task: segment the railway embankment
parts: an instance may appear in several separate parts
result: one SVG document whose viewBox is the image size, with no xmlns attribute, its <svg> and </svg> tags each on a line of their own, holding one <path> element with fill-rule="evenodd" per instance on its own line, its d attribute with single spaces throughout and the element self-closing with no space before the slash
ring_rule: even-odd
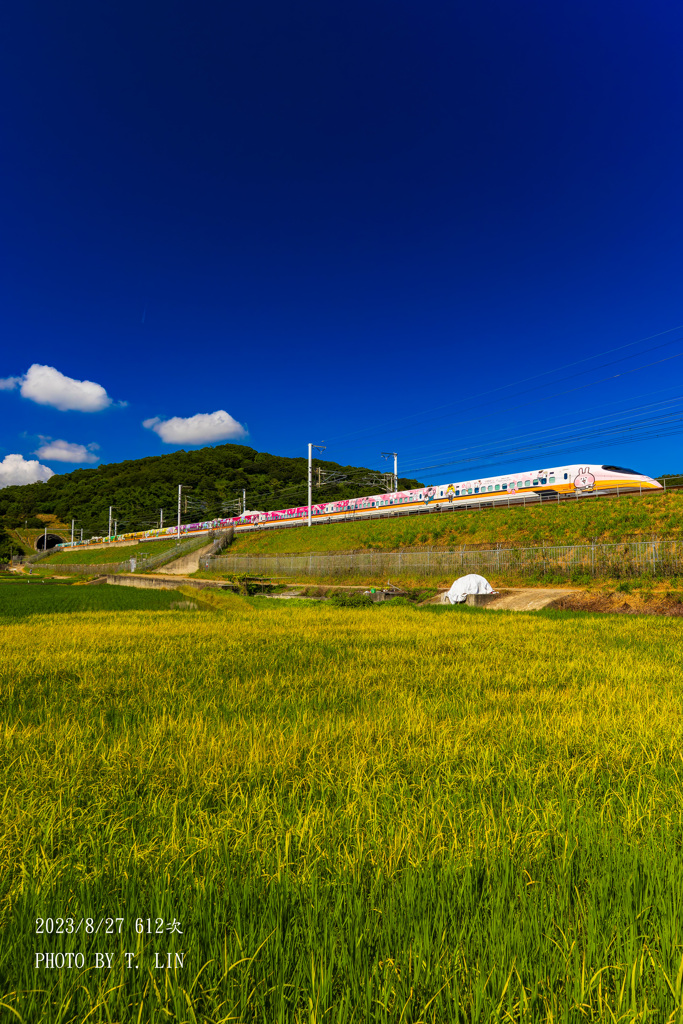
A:
<svg viewBox="0 0 683 1024">
<path fill-rule="evenodd" d="M 454 578 L 472 571 L 486 576 L 494 586 L 590 587 L 627 581 L 650 590 L 657 587 L 675 590 L 683 574 L 683 491 L 655 495 L 603 498 L 512 508 L 493 508 L 396 517 L 372 521 L 356 521 L 238 534 L 229 548 L 219 556 L 200 560 L 199 577 L 229 579 L 240 573 L 261 576 L 277 581 L 384 585 L 389 580 L 402 586 L 449 585 Z"/>
<path fill-rule="evenodd" d="M 364 551 L 394 551 L 410 549 L 456 550 L 462 547 L 487 549 L 498 546 L 506 548 L 597 543 L 622 543 L 629 540 L 683 539 L 683 490 L 676 490 L 645 495 L 632 494 L 619 496 L 582 498 L 576 502 L 540 503 L 526 506 L 437 511 L 428 514 L 392 516 L 385 519 L 344 522 L 272 530 L 267 529 L 237 534 L 229 550 L 235 554 L 287 554 Z"/>
</svg>

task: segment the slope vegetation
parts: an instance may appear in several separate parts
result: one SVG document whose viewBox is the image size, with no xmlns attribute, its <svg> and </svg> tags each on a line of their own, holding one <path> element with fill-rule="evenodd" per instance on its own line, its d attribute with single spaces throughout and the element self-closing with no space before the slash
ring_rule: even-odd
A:
<svg viewBox="0 0 683 1024">
<path fill-rule="evenodd" d="M 99 548 L 82 548 L 78 547 L 72 550 L 65 548 L 58 551 L 37 563 L 41 567 L 53 565 L 74 564 L 92 565 L 119 562 L 134 557 L 140 558 L 145 555 L 155 556 L 176 548 L 178 541 L 174 536 L 167 539 L 137 544 L 115 544 Z"/>
<path fill-rule="evenodd" d="M 489 548 L 498 544 L 511 547 L 533 546 L 540 543 L 567 544 L 595 541 L 619 542 L 628 538 L 675 537 L 683 535 L 683 490 L 645 496 L 603 498 L 516 508 L 502 508 L 426 514 L 374 521 L 362 521 L 242 534 L 236 537 L 230 550 L 236 552 L 290 553 L 314 551 L 377 550 L 387 551 L 423 546 L 446 549 L 477 546 Z"/>
</svg>

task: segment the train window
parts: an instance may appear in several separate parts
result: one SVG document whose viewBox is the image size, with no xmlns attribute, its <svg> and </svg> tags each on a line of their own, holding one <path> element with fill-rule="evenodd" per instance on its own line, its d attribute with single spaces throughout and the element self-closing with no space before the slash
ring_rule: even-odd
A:
<svg viewBox="0 0 683 1024">
<path fill-rule="evenodd" d="M 533 486 L 538 486 L 540 480 L 536 479 L 534 480 L 533 481 Z"/>
<path fill-rule="evenodd" d="M 567 480 L 568 478 L 568 474 L 566 473 L 564 473 L 564 480 Z"/>
<path fill-rule="evenodd" d="M 487 489 L 489 492 L 493 490 L 493 486 L 489 484 Z"/>
<path fill-rule="evenodd" d="M 508 486 L 508 484 L 506 483 L 502 485 L 502 490 L 507 490 Z"/>
<path fill-rule="evenodd" d="M 530 480 L 526 480 L 524 484 L 525 487 L 529 487 L 531 486 L 531 482 Z"/>
<path fill-rule="evenodd" d="M 540 481 L 542 485 L 545 485 L 547 482 L 547 478 L 541 478 Z"/>
<path fill-rule="evenodd" d="M 479 488 L 477 487 L 474 488 L 474 493 L 477 494 L 479 493 Z"/>
<path fill-rule="evenodd" d="M 459 496 L 460 495 L 460 491 L 458 490 L 456 490 L 455 493 L 456 496 Z"/>
<path fill-rule="evenodd" d="M 602 466 L 602 469 L 608 472 L 615 472 L 623 474 L 636 475 L 640 475 L 638 472 L 631 469 L 626 468 L 617 466 Z"/>
<path fill-rule="evenodd" d="M 523 480 L 522 482 L 521 480 L 517 482 L 517 486 L 518 488 L 522 488 L 524 485 Z"/>
<path fill-rule="evenodd" d="M 494 486 L 496 491 L 500 490 L 500 485 L 498 484 Z"/>
<path fill-rule="evenodd" d="M 554 476 L 550 476 L 549 481 L 552 484 L 556 483 L 555 482 L 555 478 Z"/>
</svg>

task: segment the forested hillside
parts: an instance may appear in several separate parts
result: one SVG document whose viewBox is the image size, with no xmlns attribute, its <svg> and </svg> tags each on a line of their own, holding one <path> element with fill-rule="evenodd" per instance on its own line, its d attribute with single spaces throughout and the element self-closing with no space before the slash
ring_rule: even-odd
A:
<svg viewBox="0 0 683 1024">
<path fill-rule="evenodd" d="M 178 484 L 183 484 L 182 518 L 184 522 L 238 514 L 237 503 L 246 489 L 247 508 L 268 510 L 305 504 L 307 499 L 307 462 L 305 458 L 286 458 L 258 452 L 249 447 L 227 444 L 194 451 L 179 451 L 159 456 L 104 465 L 54 476 L 47 482 L 0 489 L 0 521 L 8 528 L 43 525 L 35 516 L 50 513 L 66 524 L 74 517 L 86 535 L 107 532 L 109 506 L 113 506 L 119 533 L 158 526 L 163 508 L 164 524 L 172 525 L 177 515 Z M 316 459 L 314 463 L 314 501 L 327 501 L 385 490 L 376 471 Z M 417 480 L 399 479 L 400 488 L 421 486 Z"/>
</svg>

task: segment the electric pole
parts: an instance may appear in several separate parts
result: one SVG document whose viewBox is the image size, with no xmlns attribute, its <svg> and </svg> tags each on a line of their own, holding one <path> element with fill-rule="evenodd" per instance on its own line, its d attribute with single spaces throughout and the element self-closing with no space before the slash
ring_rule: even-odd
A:
<svg viewBox="0 0 683 1024">
<path fill-rule="evenodd" d="M 320 452 L 324 451 L 325 447 L 309 443 L 308 446 L 308 526 L 312 526 L 312 453 L 314 449 Z"/>
<path fill-rule="evenodd" d="M 183 485 L 179 483 L 178 490 L 178 506 L 177 529 L 177 536 L 178 542 L 180 541 L 181 527 L 181 511 L 182 493 Z M 193 489 L 191 486 L 185 485 L 185 491 Z"/>
<path fill-rule="evenodd" d="M 397 453 L 393 452 L 382 452 L 381 455 L 384 458 L 389 458 L 393 455 L 394 463 L 394 475 L 393 473 L 394 481 L 394 492 L 397 492 L 398 488 L 397 461 Z"/>
<path fill-rule="evenodd" d="M 160 511 L 160 529 L 163 529 L 163 508 L 161 508 Z"/>
<path fill-rule="evenodd" d="M 242 508 L 242 513 L 243 515 L 246 511 L 246 489 L 243 489 Z"/>
<path fill-rule="evenodd" d="M 109 506 L 109 514 L 108 537 L 109 542 L 111 540 L 112 520 L 112 514 L 113 506 Z"/>
<path fill-rule="evenodd" d="M 71 532 L 71 545 L 73 548 L 74 544 L 74 531 L 75 521 L 72 517 Z"/>
</svg>

